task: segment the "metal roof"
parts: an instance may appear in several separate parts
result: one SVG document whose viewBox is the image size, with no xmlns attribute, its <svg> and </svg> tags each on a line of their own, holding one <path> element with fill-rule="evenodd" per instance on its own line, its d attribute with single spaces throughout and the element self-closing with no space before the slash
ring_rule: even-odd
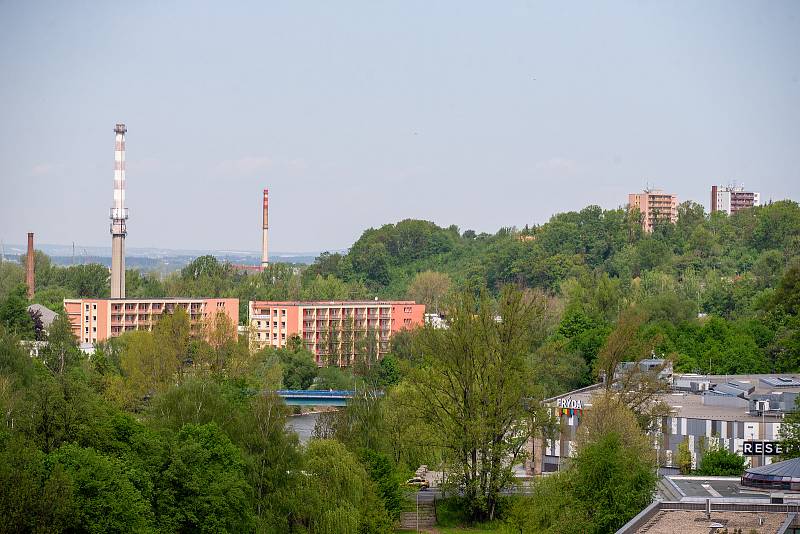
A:
<svg viewBox="0 0 800 534">
<path fill-rule="evenodd" d="M 800 382 L 793 377 L 773 376 L 770 376 L 759 379 L 770 386 L 777 388 L 788 387 L 800 387 Z"/>
<path fill-rule="evenodd" d="M 746 470 L 746 474 L 755 474 L 773 477 L 789 477 L 800 480 L 800 458 L 794 458 L 792 459 L 754 468 L 750 468 Z"/>
<path fill-rule="evenodd" d="M 58 314 L 52 310 L 40 304 L 32 304 L 27 307 L 28 312 L 39 312 L 43 327 L 46 329 L 50 327 L 50 326 L 57 316 Z"/>
</svg>

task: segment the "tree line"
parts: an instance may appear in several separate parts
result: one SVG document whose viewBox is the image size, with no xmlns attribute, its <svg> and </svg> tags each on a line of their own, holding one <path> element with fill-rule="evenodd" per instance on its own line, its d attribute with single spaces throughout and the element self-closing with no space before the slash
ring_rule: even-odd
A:
<svg viewBox="0 0 800 534">
<path fill-rule="evenodd" d="M 163 317 L 152 332 L 132 332 L 99 347 L 91 359 L 77 353 L 65 319 L 52 326 L 47 350 L 33 361 L 21 347 L 24 295 L 11 276 L 19 266 L 0 267 L 0 406 L 3 412 L 0 515 L 9 518 L 7 530 L 30 531 L 54 524 L 53 530 L 208 530 L 282 532 L 389 532 L 394 519 L 409 505 L 402 482 L 422 463 L 442 470 L 456 510 L 467 523 L 491 521 L 513 532 L 605 532 L 619 527 L 648 503 L 655 484 L 655 459 L 645 434 L 661 411 L 657 384 L 603 392 L 582 424 L 574 459 L 560 474 L 534 483 L 532 496 L 510 497 L 513 464 L 529 459 L 528 439 L 553 435 L 556 423 L 540 400 L 609 376 L 619 362 L 654 355 L 673 359 L 677 370 L 723 373 L 797 371 L 800 354 L 800 208 L 793 202 L 779 202 L 732 215 L 706 215 L 698 205 L 682 204 L 676 225 L 660 225 L 648 236 L 626 211 L 594 208 L 556 216 L 544 225 L 483 235 L 411 220 L 366 231 L 347 254 L 324 254 L 305 270 L 279 264 L 260 274 L 242 274 L 210 257 L 202 257 L 163 282 L 130 270 L 131 291 L 243 297 L 257 299 L 322 298 L 415 298 L 445 316 L 449 329 L 424 328 L 394 336 L 390 355 L 380 362 L 356 361 L 347 369 L 317 369 L 299 339 L 280 350 L 249 351 L 246 339 L 222 335 L 224 325 L 210 322 L 203 333 L 192 335 L 182 312 Z M 268 391 L 282 387 L 352 388 L 359 392 L 346 409 L 320 416 L 314 440 L 302 447 L 285 427 L 289 409 Z"/>
</svg>

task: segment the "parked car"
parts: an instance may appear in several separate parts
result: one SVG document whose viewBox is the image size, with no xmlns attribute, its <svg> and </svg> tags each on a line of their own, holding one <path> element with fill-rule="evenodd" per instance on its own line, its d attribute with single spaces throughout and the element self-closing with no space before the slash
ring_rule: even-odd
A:
<svg viewBox="0 0 800 534">
<path fill-rule="evenodd" d="M 406 481 L 406 485 L 418 487 L 421 490 L 428 489 L 430 485 L 428 481 L 421 477 L 413 477 Z"/>
</svg>

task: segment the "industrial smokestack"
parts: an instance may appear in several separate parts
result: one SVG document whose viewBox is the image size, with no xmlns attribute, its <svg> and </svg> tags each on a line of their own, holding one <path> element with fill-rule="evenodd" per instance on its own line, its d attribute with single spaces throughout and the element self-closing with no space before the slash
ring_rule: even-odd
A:
<svg viewBox="0 0 800 534">
<path fill-rule="evenodd" d="M 26 266 L 26 279 L 28 299 L 33 299 L 35 291 L 35 263 L 34 240 L 34 233 L 29 232 L 27 235 L 28 239 L 27 247 Z"/>
<path fill-rule="evenodd" d="M 124 246 L 126 234 L 126 221 L 128 217 L 128 211 L 125 205 L 125 134 L 127 130 L 125 124 L 116 124 L 115 130 L 115 152 L 113 205 L 110 214 L 111 221 L 112 249 L 111 284 L 111 298 L 125 298 L 125 253 Z"/>
<path fill-rule="evenodd" d="M 263 194 L 263 216 L 262 239 L 262 257 L 261 266 L 262 270 L 266 268 L 269 262 L 268 257 L 268 189 L 264 189 Z"/>
</svg>

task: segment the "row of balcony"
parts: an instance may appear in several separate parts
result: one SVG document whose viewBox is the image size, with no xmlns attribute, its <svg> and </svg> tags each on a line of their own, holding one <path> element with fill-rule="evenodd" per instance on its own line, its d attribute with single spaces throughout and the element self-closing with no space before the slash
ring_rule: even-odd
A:
<svg viewBox="0 0 800 534">
<path fill-rule="evenodd" d="M 356 310 L 343 310 L 341 313 L 337 310 L 323 310 L 319 311 L 309 310 L 304 310 L 304 317 L 342 317 L 349 318 L 355 316 L 357 317 L 367 315 L 376 315 L 379 313 L 386 316 L 390 315 L 390 309 L 386 308 L 379 311 L 372 309 L 366 311 Z"/>
<path fill-rule="evenodd" d="M 160 313 L 162 309 L 172 312 L 176 307 L 180 307 L 186 310 L 190 310 L 196 313 L 201 311 L 203 306 L 202 303 L 190 303 L 189 305 L 178 303 L 138 303 L 134 304 L 111 304 L 111 312 L 148 311 L 157 311 Z"/>
<path fill-rule="evenodd" d="M 316 355 L 321 356 L 335 355 L 344 356 L 354 355 L 361 354 L 358 350 L 352 349 L 346 352 L 339 351 L 332 353 L 324 349 L 313 350 L 315 349 L 310 346 L 305 346 L 308 350 Z M 388 352 L 388 347 L 380 347 L 377 352 L 380 354 L 384 354 Z"/>
</svg>

